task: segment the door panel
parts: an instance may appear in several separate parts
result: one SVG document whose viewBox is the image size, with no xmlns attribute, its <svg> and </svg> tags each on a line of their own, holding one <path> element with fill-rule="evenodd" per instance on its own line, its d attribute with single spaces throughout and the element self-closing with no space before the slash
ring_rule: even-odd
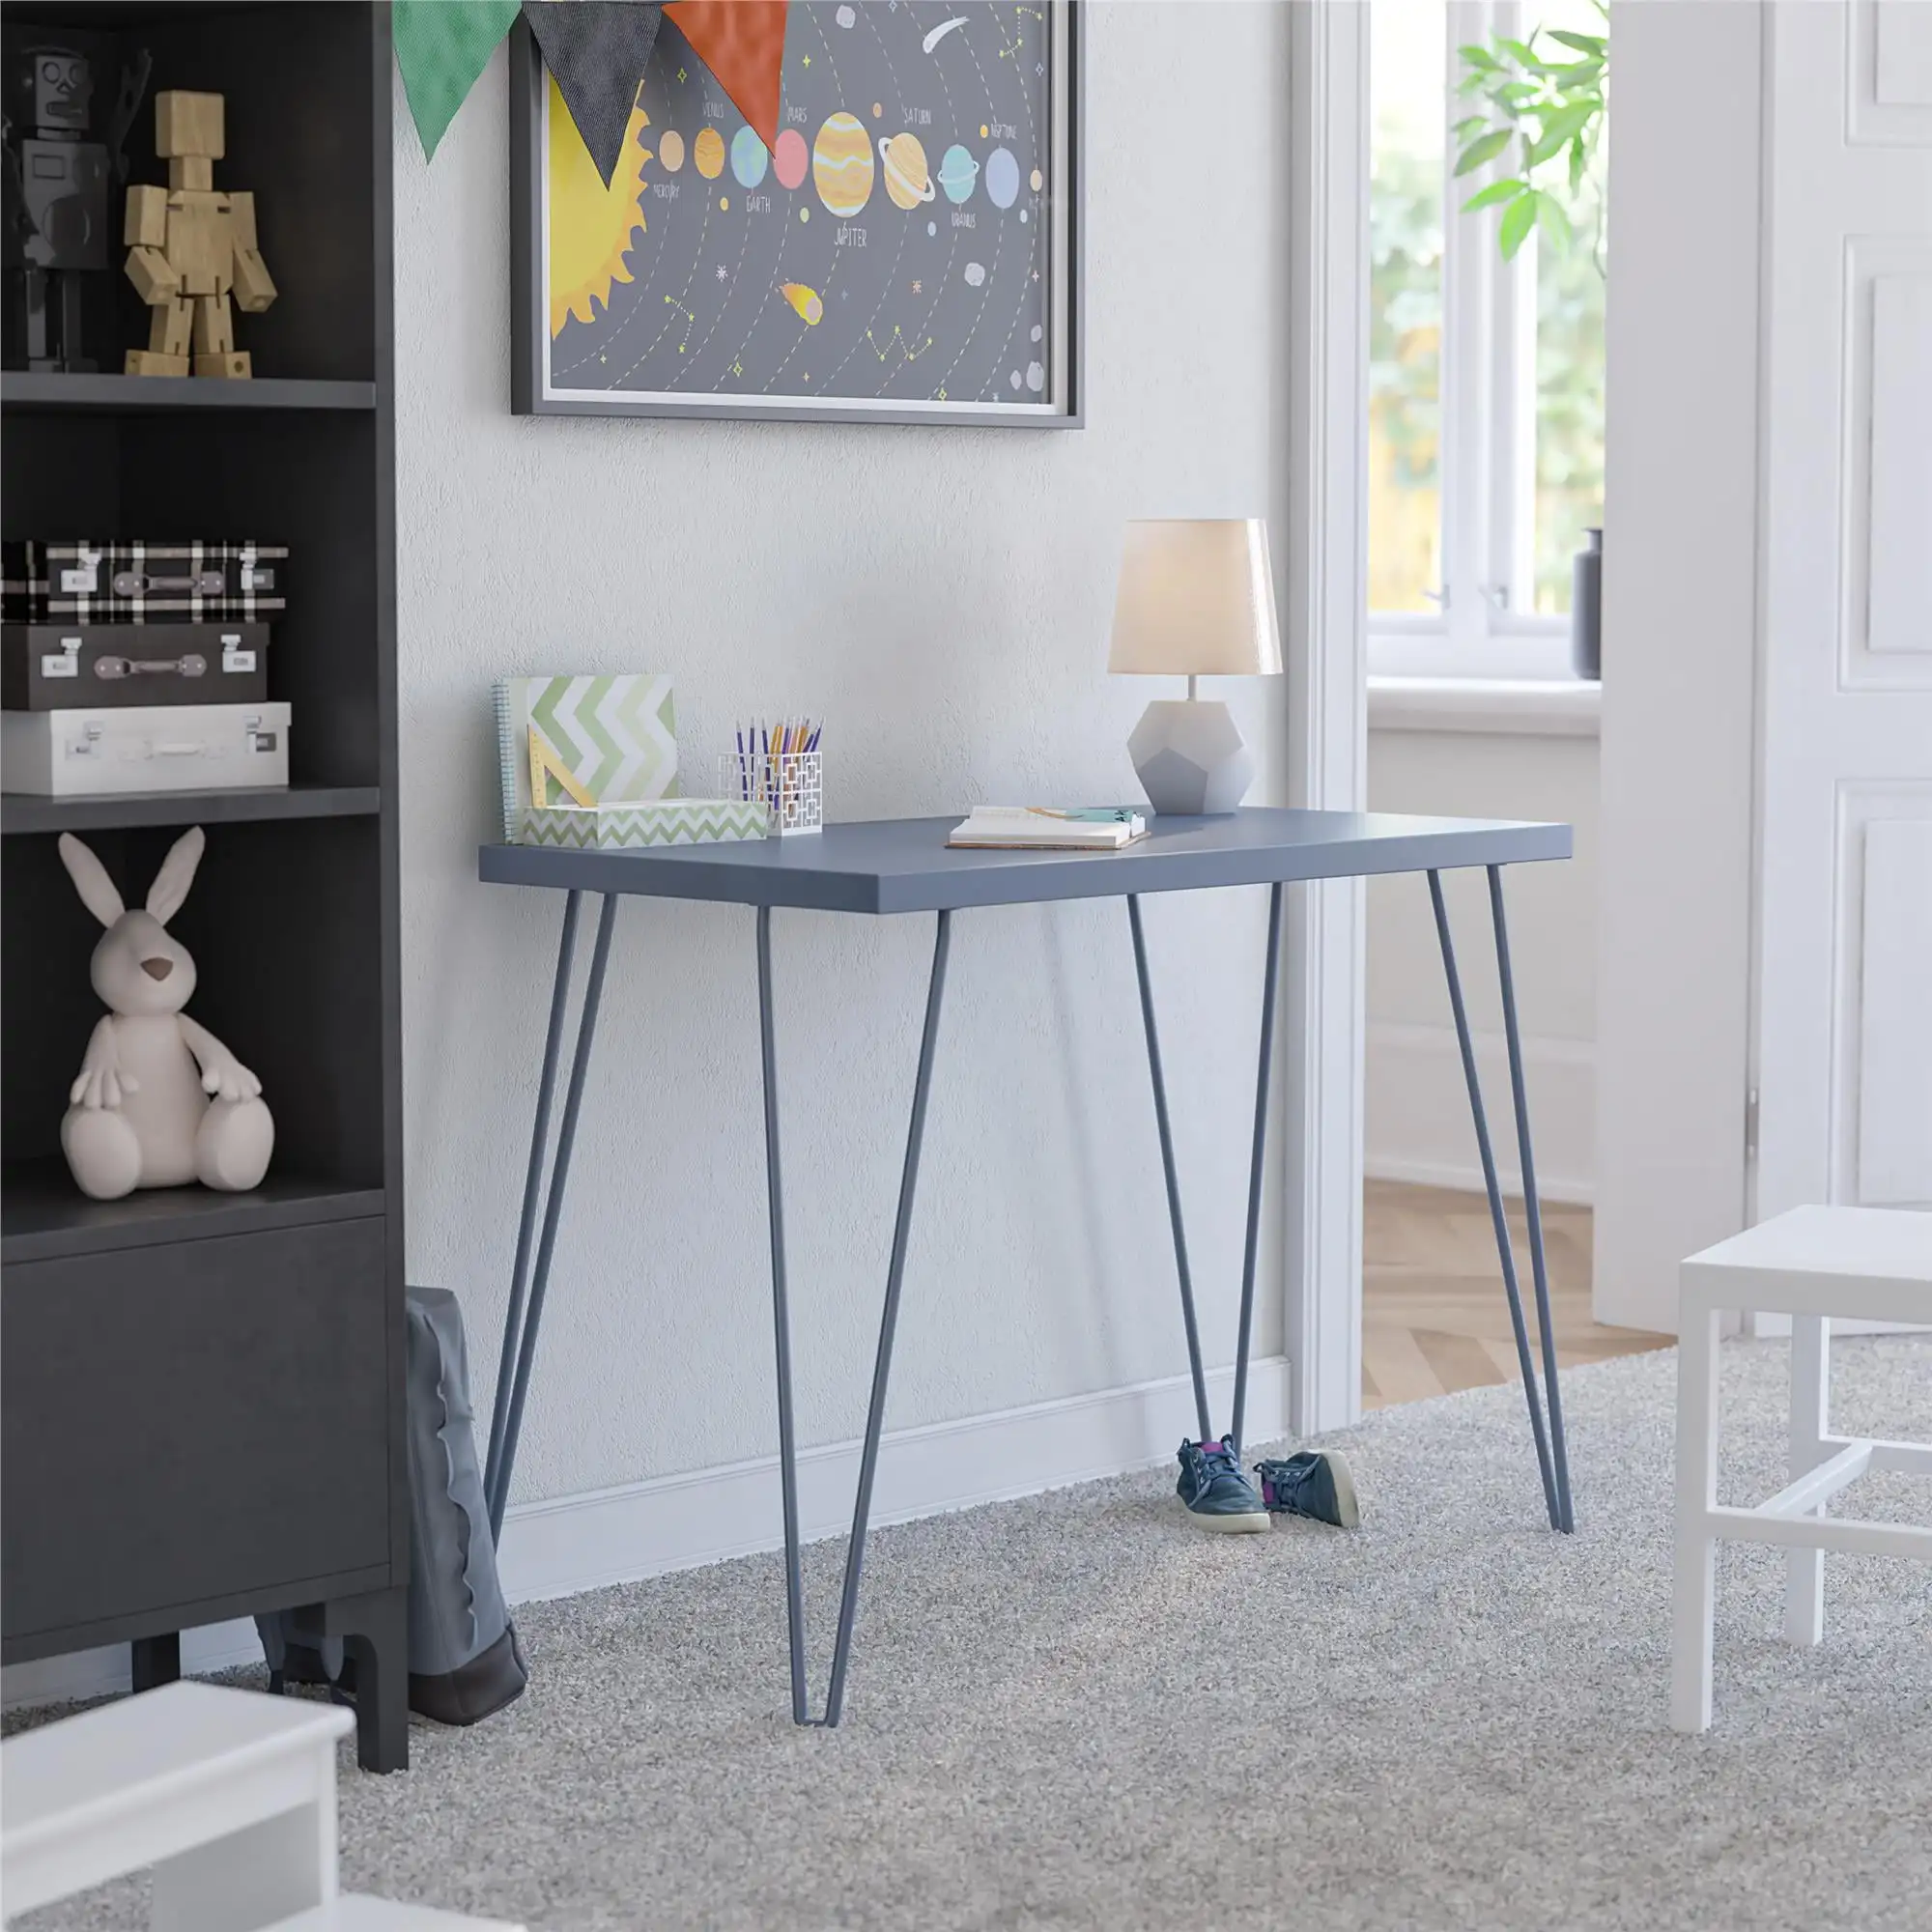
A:
<svg viewBox="0 0 1932 1932">
<path fill-rule="evenodd" d="M 1860 1026 L 1857 1197 L 1864 1205 L 1924 1205 L 1932 1202 L 1932 1027 L 1925 1024 L 1926 1006 L 1932 999 L 1932 787 L 1928 787 L 1920 815 L 1875 818 L 1863 830 L 1861 955 L 1859 978 Z"/>
</svg>

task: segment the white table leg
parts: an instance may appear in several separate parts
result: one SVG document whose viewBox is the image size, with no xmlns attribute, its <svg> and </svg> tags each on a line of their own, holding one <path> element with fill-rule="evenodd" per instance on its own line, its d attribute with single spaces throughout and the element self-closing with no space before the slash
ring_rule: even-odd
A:
<svg viewBox="0 0 1932 1932">
<path fill-rule="evenodd" d="M 338 1890 L 338 1845 L 334 1750 L 331 1739 L 320 1750 L 314 1800 L 155 1864 L 151 1932 L 257 1932 L 335 1898 Z"/>
<path fill-rule="evenodd" d="M 1676 1452 L 1676 1524 L 1671 1707 L 1670 1724 L 1681 1732 L 1702 1732 L 1711 1723 L 1714 1636 L 1715 1540 L 1710 1531 L 1708 1512 L 1715 1507 L 1718 1436 L 1718 1313 L 1686 1294 L 1681 1319 Z"/>
<path fill-rule="evenodd" d="M 1826 1459 L 1823 1441 L 1829 1428 L 1829 1319 L 1819 1315 L 1793 1316 L 1790 1406 L 1790 1477 L 1796 1479 Z M 1817 1548 L 1792 1548 L 1787 1554 L 1785 1635 L 1792 1644 L 1816 1645 L 1822 1640 L 1824 1618 L 1824 1551 Z M 1808 1514 L 1822 1518 L 1827 1506 L 1822 1503 Z"/>
</svg>

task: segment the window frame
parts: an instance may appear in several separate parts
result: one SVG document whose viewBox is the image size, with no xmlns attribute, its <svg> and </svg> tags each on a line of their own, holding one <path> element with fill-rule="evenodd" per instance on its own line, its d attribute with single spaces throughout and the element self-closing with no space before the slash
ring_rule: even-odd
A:
<svg viewBox="0 0 1932 1932">
<path fill-rule="evenodd" d="M 1455 180 L 1453 124 L 1469 110 L 1456 91 L 1459 45 L 1520 31 L 1522 10 L 1514 0 L 1449 0 L 1445 9 L 1444 176 L 1438 476 L 1442 582 L 1435 593 L 1439 607 L 1432 612 L 1368 611 L 1368 659 L 1371 675 L 1483 679 L 1572 679 L 1568 616 L 1534 611 L 1537 238 L 1533 233 L 1513 262 L 1502 261 L 1496 239 L 1500 209 L 1463 213 L 1461 203 L 1493 174 L 1493 167 Z"/>
</svg>

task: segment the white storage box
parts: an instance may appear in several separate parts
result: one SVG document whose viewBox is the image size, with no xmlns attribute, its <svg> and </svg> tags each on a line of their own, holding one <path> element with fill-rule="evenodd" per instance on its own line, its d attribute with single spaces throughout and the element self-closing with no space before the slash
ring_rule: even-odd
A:
<svg viewBox="0 0 1932 1932">
<path fill-rule="evenodd" d="M 0 788 L 12 792 L 62 797 L 237 787 L 287 786 L 291 706 L 283 701 L 255 703 L 66 709 L 0 714 Z"/>
</svg>

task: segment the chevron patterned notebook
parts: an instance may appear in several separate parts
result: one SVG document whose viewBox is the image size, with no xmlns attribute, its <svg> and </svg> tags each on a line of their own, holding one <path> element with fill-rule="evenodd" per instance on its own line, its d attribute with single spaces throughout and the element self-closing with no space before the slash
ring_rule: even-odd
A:
<svg viewBox="0 0 1932 1932">
<path fill-rule="evenodd" d="M 669 678 L 653 674 L 503 678 L 495 687 L 505 841 L 516 842 L 529 808 L 648 802 L 676 795 L 678 790 L 672 687 Z"/>
</svg>

